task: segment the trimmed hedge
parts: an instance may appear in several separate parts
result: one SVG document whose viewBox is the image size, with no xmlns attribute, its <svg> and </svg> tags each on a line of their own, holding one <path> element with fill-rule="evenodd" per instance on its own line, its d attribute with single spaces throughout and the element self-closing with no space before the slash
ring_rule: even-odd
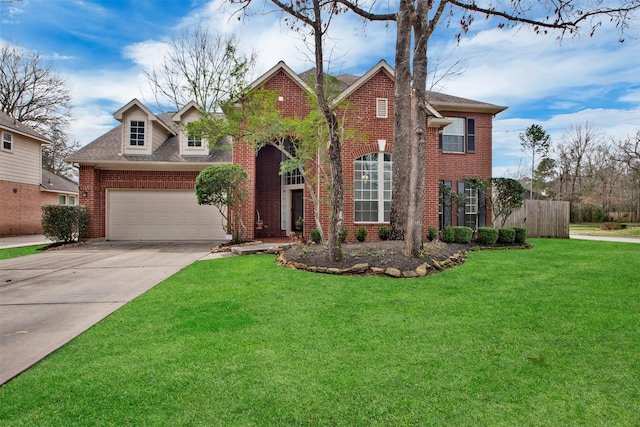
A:
<svg viewBox="0 0 640 427">
<path fill-rule="evenodd" d="M 526 239 L 526 228 L 522 227 L 513 227 L 515 231 L 515 235 L 514 242 L 517 243 L 524 243 Z"/>
<path fill-rule="evenodd" d="M 498 240 L 496 240 L 500 243 L 514 243 L 515 239 L 515 235 L 516 233 L 514 228 L 510 227 L 506 227 L 498 230 Z"/>
<path fill-rule="evenodd" d="M 470 227 L 462 226 L 455 226 L 451 227 L 446 227 L 443 233 L 442 241 L 446 243 L 470 243 L 473 235 L 473 231 Z"/>
<path fill-rule="evenodd" d="M 57 242 L 63 242 L 67 243 L 82 239 L 86 234 L 89 222 L 89 215 L 87 209 L 82 206 L 54 205 L 46 205 L 41 207 L 42 211 L 42 217 L 41 222 L 43 229 L 43 234 L 47 237 Z"/>
<path fill-rule="evenodd" d="M 354 233 L 355 235 L 356 240 L 360 242 L 364 242 L 366 240 L 367 232 L 366 228 L 364 226 L 360 226 L 356 232 Z"/>
<path fill-rule="evenodd" d="M 498 230 L 492 227 L 479 227 L 477 237 L 478 242 L 482 244 L 492 245 L 496 243 L 498 239 Z"/>
</svg>

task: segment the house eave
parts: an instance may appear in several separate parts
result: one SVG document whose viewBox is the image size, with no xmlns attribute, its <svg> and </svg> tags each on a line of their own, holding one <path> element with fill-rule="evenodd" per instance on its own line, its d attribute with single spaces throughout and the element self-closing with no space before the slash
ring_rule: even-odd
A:
<svg viewBox="0 0 640 427">
<path fill-rule="evenodd" d="M 132 170 L 147 171 L 151 170 L 170 171 L 200 171 L 213 164 L 227 164 L 232 162 L 159 162 L 147 161 L 143 162 L 129 161 L 97 161 L 72 161 L 80 166 L 92 166 L 97 169 L 106 170 Z"/>
<path fill-rule="evenodd" d="M 489 113 L 494 115 L 499 113 L 507 109 L 509 107 L 486 104 L 459 103 L 437 102 L 429 102 L 433 107 L 440 111 L 467 112 Z"/>
</svg>

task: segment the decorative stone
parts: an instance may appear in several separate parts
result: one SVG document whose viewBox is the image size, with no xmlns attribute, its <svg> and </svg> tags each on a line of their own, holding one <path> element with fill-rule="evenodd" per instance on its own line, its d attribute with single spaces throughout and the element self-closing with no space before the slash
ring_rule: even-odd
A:
<svg viewBox="0 0 640 427">
<path fill-rule="evenodd" d="M 345 273 L 362 273 L 368 270 L 369 268 L 369 264 L 367 263 L 359 263 L 350 268 L 345 270 Z"/>
<path fill-rule="evenodd" d="M 385 274 L 389 276 L 398 278 L 402 277 L 402 273 L 399 269 L 391 267 L 388 267 L 384 272 Z"/>
<path fill-rule="evenodd" d="M 409 271 L 404 271 L 402 272 L 402 276 L 405 278 L 413 278 L 418 277 L 418 275 L 415 270 L 407 270 Z"/>
<path fill-rule="evenodd" d="M 382 274 L 386 271 L 385 270 L 384 268 L 376 267 L 371 267 L 371 271 L 375 274 Z"/>
<path fill-rule="evenodd" d="M 342 274 L 343 270 L 336 268 L 327 268 L 327 270 L 326 272 L 330 274 Z"/>
<path fill-rule="evenodd" d="M 421 277 L 426 276 L 427 272 L 427 271 L 430 267 L 430 265 L 426 263 L 424 263 L 416 268 L 416 271 L 417 275 Z"/>
<path fill-rule="evenodd" d="M 325 273 L 327 272 L 327 268 L 326 267 L 322 267 L 318 266 L 317 268 L 317 272 L 320 273 Z"/>
<path fill-rule="evenodd" d="M 439 261 L 433 260 L 433 266 L 435 269 L 440 271 L 443 270 L 443 266 L 438 262 Z"/>
<path fill-rule="evenodd" d="M 302 270 L 306 270 L 308 265 L 296 262 L 292 262 L 289 264 L 292 268 Z"/>
</svg>

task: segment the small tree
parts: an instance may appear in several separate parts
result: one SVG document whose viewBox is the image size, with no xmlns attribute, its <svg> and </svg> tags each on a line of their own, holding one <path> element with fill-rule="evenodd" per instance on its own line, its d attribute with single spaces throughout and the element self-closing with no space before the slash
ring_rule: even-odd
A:
<svg viewBox="0 0 640 427">
<path fill-rule="evenodd" d="M 550 136 L 540 125 L 533 124 L 524 131 L 526 132 L 520 134 L 521 145 L 522 149 L 531 158 L 530 193 L 529 198 L 533 199 L 533 189 L 534 177 L 536 166 L 536 158 L 547 158 L 551 143 Z"/>
<path fill-rule="evenodd" d="M 47 237 L 58 242 L 62 242 L 67 243 L 82 239 L 85 236 L 89 221 L 88 212 L 86 207 L 80 206 L 56 205 L 46 205 L 41 207 L 42 211 L 42 216 L 41 221 L 43 229 L 43 234 Z"/>
<path fill-rule="evenodd" d="M 500 218 L 501 222 L 499 227 L 503 227 L 506 221 L 512 213 L 523 205 L 524 201 L 523 195 L 524 189 L 521 183 L 516 180 L 509 178 L 492 178 L 492 208 L 494 223 L 497 223 Z"/>
<path fill-rule="evenodd" d="M 195 188 L 197 198 L 199 205 L 214 205 L 219 211 L 226 222 L 225 227 L 227 234 L 233 234 L 237 239 L 239 228 L 243 226 L 239 213 L 242 204 L 246 198 L 244 189 L 248 174 L 240 165 L 227 164 L 222 165 L 213 165 L 203 170 L 196 179 Z"/>
</svg>

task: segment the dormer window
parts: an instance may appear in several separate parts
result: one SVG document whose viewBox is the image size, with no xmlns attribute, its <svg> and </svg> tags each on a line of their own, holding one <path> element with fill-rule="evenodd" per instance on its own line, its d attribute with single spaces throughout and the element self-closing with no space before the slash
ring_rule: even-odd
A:
<svg viewBox="0 0 640 427">
<path fill-rule="evenodd" d="M 379 118 L 388 118 L 388 99 L 386 98 L 376 98 L 376 117 Z"/>
<path fill-rule="evenodd" d="M 131 120 L 130 125 L 130 139 L 129 146 L 145 146 L 145 122 L 137 120 Z"/>
<path fill-rule="evenodd" d="M 3 133 L 2 136 L 2 149 L 4 150 L 11 151 L 12 149 L 12 134 L 8 133 Z"/>
<path fill-rule="evenodd" d="M 201 133 L 197 132 L 191 132 L 188 134 L 187 141 L 187 147 L 192 148 L 201 148 L 202 146 L 202 137 Z"/>
</svg>

